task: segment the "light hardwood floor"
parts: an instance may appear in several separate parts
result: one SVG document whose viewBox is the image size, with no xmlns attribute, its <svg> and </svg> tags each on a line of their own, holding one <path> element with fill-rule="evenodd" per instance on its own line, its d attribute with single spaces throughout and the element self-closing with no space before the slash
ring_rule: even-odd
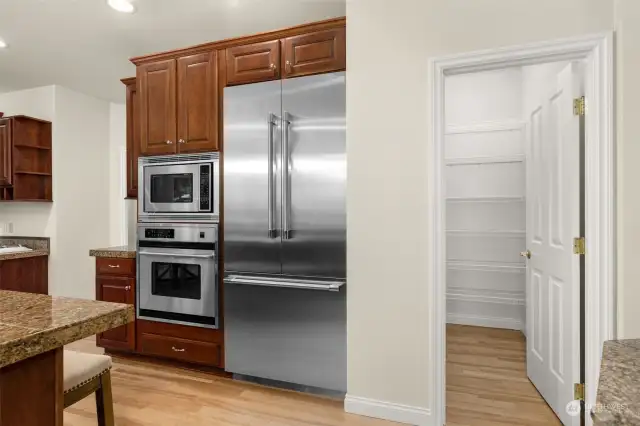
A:
<svg viewBox="0 0 640 426">
<path fill-rule="evenodd" d="M 454 325 L 447 325 L 447 373 L 446 377 L 447 389 L 447 426 L 552 426 L 561 424 L 551 409 L 544 401 L 527 377 L 526 370 L 526 344 L 523 334 L 518 331 Z"/>
<path fill-rule="evenodd" d="M 151 364 L 142 361 L 114 358 L 112 380 L 116 426 L 387 426 L 398 424 L 344 413 L 342 402 L 329 399 L 252 385 L 197 372 Z M 559 421 L 528 380 L 526 374 L 524 338 L 520 332 L 474 327 L 448 325 L 447 330 L 447 426 L 540 426 L 560 425 Z M 64 426 L 96 426 L 95 399 L 88 398 L 65 410 Z M 70 344 L 69 349 L 90 352 L 101 352 L 92 339 Z"/>
</svg>

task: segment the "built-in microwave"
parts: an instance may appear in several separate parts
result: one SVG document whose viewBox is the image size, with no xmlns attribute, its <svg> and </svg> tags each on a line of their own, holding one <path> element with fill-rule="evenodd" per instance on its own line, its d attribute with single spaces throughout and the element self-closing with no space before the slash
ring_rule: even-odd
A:
<svg viewBox="0 0 640 426">
<path fill-rule="evenodd" d="M 219 153 L 204 153 L 202 154 L 185 154 L 162 156 L 139 157 L 138 222 L 165 222 L 169 221 L 186 222 L 200 222 L 217 223 L 219 219 Z"/>
</svg>

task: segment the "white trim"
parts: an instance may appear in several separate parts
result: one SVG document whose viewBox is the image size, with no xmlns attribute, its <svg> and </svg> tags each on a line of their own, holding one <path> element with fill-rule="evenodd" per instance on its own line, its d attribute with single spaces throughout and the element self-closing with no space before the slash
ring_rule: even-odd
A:
<svg viewBox="0 0 640 426">
<path fill-rule="evenodd" d="M 520 320 L 508 318 L 499 318 L 461 314 L 447 313 L 447 324 L 466 325 L 516 330 L 524 331 L 524 323 Z"/>
<path fill-rule="evenodd" d="M 490 203 L 497 202 L 523 202 L 527 199 L 523 196 L 519 197 L 500 196 L 498 197 L 446 197 L 447 202 L 479 202 L 477 203 L 486 202 L 484 203 L 492 202 Z"/>
<path fill-rule="evenodd" d="M 524 130 L 525 122 L 521 120 L 512 120 L 506 121 L 481 122 L 472 124 L 460 125 L 451 125 L 446 126 L 445 135 L 459 134 L 466 134 L 475 133 L 494 132 L 507 131 Z"/>
<path fill-rule="evenodd" d="M 447 301 L 453 300 L 458 301 L 489 303 L 509 305 L 525 305 L 525 291 L 506 291 L 487 289 L 473 290 L 463 287 L 450 287 L 447 291 Z"/>
<path fill-rule="evenodd" d="M 433 426 L 430 410 L 423 408 L 360 397 L 350 395 L 346 395 L 344 402 L 344 410 L 348 413 L 377 418 L 418 426 Z"/>
<path fill-rule="evenodd" d="M 444 75 L 450 75 L 557 61 L 585 60 L 587 69 L 585 91 L 587 101 L 586 126 L 586 232 L 586 337 L 586 403 L 594 406 L 602 341 L 615 338 L 616 311 L 615 300 L 615 170 L 613 112 L 614 102 L 613 79 L 613 32 L 603 34 L 460 54 L 430 60 L 430 79 L 432 95 L 433 132 L 429 141 L 428 153 L 432 173 L 429 180 L 429 199 L 434 211 L 429 234 L 432 238 L 433 262 L 429 300 L 430 324 L 430 346 L 431 388 L 426 390 L 434 397 L 431 403 L 435 426 L 443 425 L 445 420 L 446 282 L 445 192 L 443 179 L 445 126 L 444 121 Z M 586 426 L 593 425 L 590 416 L 586 416 Z"/>
</svg>

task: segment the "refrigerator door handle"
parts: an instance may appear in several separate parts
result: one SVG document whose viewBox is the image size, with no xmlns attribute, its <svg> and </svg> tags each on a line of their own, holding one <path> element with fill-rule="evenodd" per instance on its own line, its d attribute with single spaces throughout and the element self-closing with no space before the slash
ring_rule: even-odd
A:
<svg viewBox="0 0 640 426">
<path fill-rule="evenodd" d="M 273 113 L 269 113 L 267 118 L 268 136 L 268 195 L 267 193 L 268 201 L 268 237 L 274 240 L 277 236 L 277 229 L 276 229 L 274 213 L 275 209 L 275 181 L 274 174 L 275 170 L 274 163 L 274 152 L 273 129 L 276 124 L 276 117 Z"/>
<path fill-rule="evenodd" d="M 282 120 L 282 174 L 281 178 L 282 204 L 282 239 L 286 240 L 291 238 L 292 234 L 289 221 L 290 211 L 290 159 L 289 144 L 290 122 L 290 114 L 284 110 Z"/>
<path fill-rule="evenodd" d="M 255 276 L 230 275 L 224 279 L 224 284 L 248 285 L 270 287 L 314 290 L 329 291 L 339 291 L 342 286 L 346 284 L 346 281 L 320 280 L 290 280 L 283 278 L 278 278 L 274 277 L 270 278 Z"/>
</svg>

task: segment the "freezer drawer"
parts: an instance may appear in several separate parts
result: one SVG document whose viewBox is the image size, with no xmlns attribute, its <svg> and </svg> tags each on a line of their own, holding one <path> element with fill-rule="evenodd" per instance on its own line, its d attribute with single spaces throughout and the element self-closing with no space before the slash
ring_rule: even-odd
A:
<svg viewBox="0 0 640 426">
<path fill-rule="evenodd" d="M 233 373 L 302 385 L 346 392 L 346 286 L 342 286 L 339 291 L 319 291 L 299 289 L 230 284 L 225 286 L 225 354 L 226 370 Z"/>
</svg>

